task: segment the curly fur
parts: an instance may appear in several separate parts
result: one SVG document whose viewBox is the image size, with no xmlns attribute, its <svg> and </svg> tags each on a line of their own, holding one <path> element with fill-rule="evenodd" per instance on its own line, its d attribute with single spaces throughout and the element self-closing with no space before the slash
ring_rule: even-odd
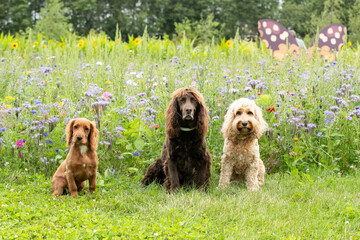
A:
<svg viewBox="0 0 360 240">
<path fill-rule="evenodd" d="M 64 194 L 65 190 L 68 189 L 72 198 L 76 197 L 80 191 L 84 188 L 86 180 L 89 180 L 89 185 L 90 193 L 95 193 L 95 188 L 96 174 L 98 163 L 98 158 L 96 152 L 98 140 L 98 131 L 95 124 L 84 118 L 78 118 L 70 120 L 66 127 L 66 142 L 67 146 L 71 146 L 69 153 L 65 159 L 58 168 L 53 177 L 52 184 L 52 195 L 60 195 Z"/>
<path fill-rule="evenodd" d="M 197 188 L 207 188 L 209 185 L 211 158 L 206 147 L 205 135 L 207 134 L 209 117 L 207 108 L 203 97 L 195 88 L 179 88 L 172 95 L 172 99 L 166 111 L 165 117 L 166 119 L 166 137 L 162 151 L 162 156 L 154 161 L 148 168 L 146 174 L 142 180 L 142 184 L 147 185 L 154 181 L 160 183 L 164 183 L 165 187 L 168 192 L 175 191 L 185 184 L 195 183 Z M 184 96 L 196 98 L 196 106 L 194 120 L 184 121 L 182 115 L 179 103 L 179 99 Z M 194 129 L 190 131 L 181 130 L 183 127 Z"/>
<path fill-rule="evenodd" d="M 228 186 L 231 181 L 237 181 L 244 180 L 248 189 L 253 190 L 257 190 L 264 182 L 265 168 L 260 156 L 258 141 L 266 129 L 267 124 L 263 118 L 261 109 L 256 105 L 254 101 L 242 97 L 231 104 L 224 118 L 224 122 L 222 128 L 222 132 L 225 139 L 221 164 L 221 172 L 219 184 L 219 187 L 224 188 Z"/>
</svg>

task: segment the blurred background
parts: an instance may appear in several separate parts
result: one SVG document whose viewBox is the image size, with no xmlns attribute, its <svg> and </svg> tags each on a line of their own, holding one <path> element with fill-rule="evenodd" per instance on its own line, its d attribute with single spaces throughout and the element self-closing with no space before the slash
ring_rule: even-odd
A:
<svg viewBox="0 0 360 240">
<path fill-rule="evenodd" d="M 360 0 L 279 0 L 145 0 L 37 0 L 0 0 L 0 32 L 14 34 L 28 34 L 31 28 L 32 33 L 40 33 L 50 39 L 59 39 L 70 33 L 84 36 L 93 31 L 98 33 L 102 32 L 111 38 L 115 38 L 117 26 L 123 40 L 127 41 L 130 36 L 139 36 L 143 34 L 146 28 L 150 37 L 162 38 L 166 36 L 175 41 L 182 38 L 184 34 L 190 39 L 197 38 L 199 42 L 219 41 L 223 38 L 234 37 L 237 29 L 242 38 L 253 40 L 257 35 L 257 20 L 262 19 L 271 19 L 279 22 L 289 29 L 295 30 L 298 36 L 304 39 L 307 46 L 319 30 L 329 24 L 334 23 L 342 24 L 348 27 L 348 40 L 356 44 L 360 38 L 359 28 L 360 22 Z"/>
</svg>

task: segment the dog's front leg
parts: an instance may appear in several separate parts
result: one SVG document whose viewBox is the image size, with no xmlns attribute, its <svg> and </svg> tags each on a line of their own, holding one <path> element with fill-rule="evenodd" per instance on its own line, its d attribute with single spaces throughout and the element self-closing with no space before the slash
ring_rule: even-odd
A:
<svg viewBox="0 0 360 240">
<path fill-rule="evenodd" d="M 264 184 L 265 172 L 265 167 L 261 159 L 259 158 L 258 157 L 259 169 L 258 174 L 258 178 L 259 184 L 260 186 Z"/>
<path fill-rule="evenodd" d="M 246 180 L 246 185 L 249 190 L 258 190 L 259 188 L 258 174 L 259 170 L 259 163 L 256 161 L 254 161 L 249 167 L 248 172 L 247 170 L 245 178 Z"/>
<path fill-rule="evenodd" d="M 233 163 L 230 161 L 228 156 L 224 154 L 222 157 L 221 166 L 221 171 L 219 183 L 219 187 L 222 188 L 226 188 L 230 184 L 230 180 L 233 172 Z"/>
<path fill-rule="evenodd" d="M 211 172 L 210 167 L 210 162 L 206 159 L 202 159 L 203 163 L 204 162 L 195 172 L 195 183 L 197 188 L 204 188 L 204 190 L 208 190 L 210 183 L 209 179 L 210 177 Z M 205 156 L 209 158 L 211 157 Z"/>
<path fill-rule="evenodd" d="M 71 197 L 74 198 L 78 196 L 77 187 L 76 183 L 75 182 L 75 178 L 72 172 L 68 170 L 65 173 L 68 184 L 68 186 L 70 193 Z"/>
<path fill-rule="evenodd" d="M 89 186 L 90 194 L 94 194 L 95 193 L 96 183 L 96 171 L 91 177 L 90 175 L 89 182 Z"/>
<path fill-rule="evenodd" d="M 180 187 L 178 172 L 176 164 L 176 162 L 174 162 L 174 159 L 169 159 L 167 165 L 167 173 L 165 185 L 166 189 L 169 193 L 172 191 L 177 191 Z"/>
</svg>

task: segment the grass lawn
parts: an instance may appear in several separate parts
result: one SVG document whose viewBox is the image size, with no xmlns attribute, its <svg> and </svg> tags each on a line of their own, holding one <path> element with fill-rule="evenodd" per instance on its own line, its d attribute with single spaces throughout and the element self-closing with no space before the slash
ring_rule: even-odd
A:
<svg viewBox="0 0 360 240">
<path fill-rule="evenodd" d="M 28 239 L 39 238 L 54 239 L 58 238 L 65 239 L 143 239 L 147 238 L 170 239 L 333 239 L 357 239 L 360 235 L 360 173 L 353 173 L 344 177 L 323 172 L 303 174 L 295 178 L 285 174 L 277 174 L 267 177 L 265 185 L 258 192 L 250 192 L 241 184 L 234 184 L 226 190 L 217 190 L 218 174 L 213 174 L 211 187 L 208 193 L 194 189 L 182 190 L 176 194 L 168 195 L 161 185 L 152 185 L 144 189 L 139 185 L 140 176 L 109 175 L 98 177 L 96 195 L 81 195 L 75 199 L 65 196 L 60 198 L 51 196 L 51 178 L 26 172 L 11 172 L 6 168 L 0 170 L 0 239 Z"/>
</svg>

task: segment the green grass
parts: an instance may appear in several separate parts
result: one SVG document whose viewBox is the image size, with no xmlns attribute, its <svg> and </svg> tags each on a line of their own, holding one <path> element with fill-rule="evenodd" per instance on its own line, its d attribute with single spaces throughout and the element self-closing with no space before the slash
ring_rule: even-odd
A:
<svg viewBox="0 0 360 240">
<path fill-rule="evenodd" d="M 211 187 L 208 193 L 192 189 L 183 189 L 176 194 L 168 195 L 161 185 L 152 185 L 144 189 L 139 185 L 140 176 L 110 175 L 98 177 L 96 195 L 82 195 L 75 199 L 65 196 L 60 198 L 51 196 L 51 179 L 40 175 L 21 172 L 11 173 L 5 169 L 0 171 L 0 239 L 31 239 L 35 238 L 58 239 L 139 239 L 152 238 L 167 239 L 329 239 L 357 239 L 360 235 L 360 216 L 359 205 L 360 173 L 353 173 L 345 177 L 326 173 L 301 174 L 296 179 L 284 174 L 277 174 L 267 177 L 265 185 L 257 192 L 247 191 L 244 185 L 236 184 L 225 190 L 216 189 L 219 174 L 213 174 Z"/>
</svg>

